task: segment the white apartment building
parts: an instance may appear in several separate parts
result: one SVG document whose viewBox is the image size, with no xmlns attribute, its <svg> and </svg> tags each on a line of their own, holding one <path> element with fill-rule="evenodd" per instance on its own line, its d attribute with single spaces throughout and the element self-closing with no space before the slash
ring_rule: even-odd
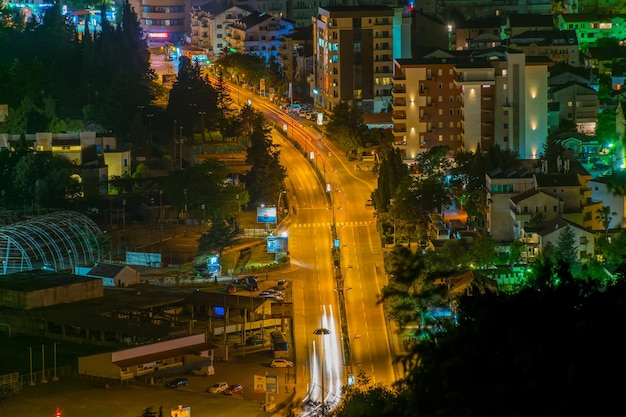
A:
<svg viewBox="0 0 626 417">
<path fill-rule="evenodd" d="M 217 59 L 224 48 L 231 47 L 227 40 L 230 35 L 230 26 L 235 22 L 251 14 L 252 12 L 244 8 L 236 6 L 223 6 L 217 2 L 208 4 L 199 9 L 194 9 L 191 15 L 191 44 L 199 46 L 206 49 L 211 60 Z"/>
</svg>

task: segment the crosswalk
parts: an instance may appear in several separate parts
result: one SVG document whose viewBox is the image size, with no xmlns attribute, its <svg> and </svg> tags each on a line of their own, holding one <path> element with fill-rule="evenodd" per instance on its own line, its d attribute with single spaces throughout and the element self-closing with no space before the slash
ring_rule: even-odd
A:
<svg viewBox="0 0 626 417">
<path fill-rule="evenodd" d="M 315 223 L 294 223 L 289 226 L 291 228 L 305 228 L 326 227 L 331 227 L 333 222 L 317 222 Z M 339 228 L 344 227 L 367 226 L 374 222 L 371 221 L 351 221 L 347 222 L 336 222 L 336 226 Z"/>
</svg>

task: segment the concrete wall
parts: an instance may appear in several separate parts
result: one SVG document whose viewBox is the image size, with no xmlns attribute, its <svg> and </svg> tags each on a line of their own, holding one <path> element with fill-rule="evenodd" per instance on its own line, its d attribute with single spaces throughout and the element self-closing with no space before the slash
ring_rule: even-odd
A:
<svg viewBox="0 0 626 417">
<path fill-rule="evenodd" d="M 27 292 L 10 289 L 0 289 L 0 298 L 3 306 L 20 309 L 30 309 L 74 302 L 86 299 L 103 297 L 103 282 L 97 278 L 89 281 L 70 284 L 44 289 Z"/>
</svg>

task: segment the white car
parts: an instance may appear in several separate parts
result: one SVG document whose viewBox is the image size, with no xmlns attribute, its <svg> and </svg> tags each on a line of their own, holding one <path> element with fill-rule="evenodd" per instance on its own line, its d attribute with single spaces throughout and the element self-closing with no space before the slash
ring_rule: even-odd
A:
<svg viewBox="0 0 626 417">
<path fill-rule="evenodd" d="M 293 366 L 293 362 L 285 359 L 273 359 L 271 363 L 271 367 L 274 368 L 292 368 Z"/>
<path fill-rule="evenodd" d="M 222 393 L 228 389 L 230 385 L 226 382 L 223 381 L 221 382 L 216 383 L 208 388 L 207 387 L 207 392 L 212 393 Z"/>
</svg>

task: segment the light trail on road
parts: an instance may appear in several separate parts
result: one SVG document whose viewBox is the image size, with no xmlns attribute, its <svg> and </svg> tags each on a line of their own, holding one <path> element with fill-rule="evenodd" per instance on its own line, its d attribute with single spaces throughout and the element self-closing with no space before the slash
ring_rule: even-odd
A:
<svg viewBox="0 0 626 417">
<path fill-rule="evenodd" d="M 309 359 L 310 365 L 310 379 L 309 389 L 302 405 L 302 415 L 313 415 L 318 413 L 323 403 L 327 411 L 331 410 L 337 406 L 340 401 L 344 377 L 344 368 L 340 332 L 331 306 L 322 305 L 323 312 L 320 321 L 321 325 L 320 329 L 328 330 L 327 334 L 316 336 L 312 343 L 311 355 Z M 318 349 L 320 337 L 322 342 L 322 347 Z"/>
</svg>

